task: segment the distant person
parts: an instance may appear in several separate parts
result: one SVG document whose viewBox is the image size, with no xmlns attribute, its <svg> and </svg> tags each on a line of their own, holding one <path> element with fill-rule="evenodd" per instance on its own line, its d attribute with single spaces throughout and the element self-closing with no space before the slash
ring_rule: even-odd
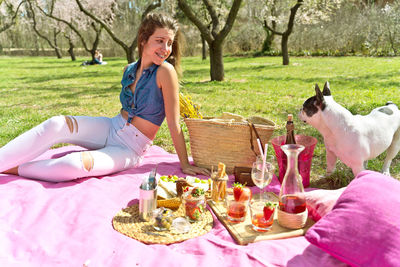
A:
<svg viewBox="0 0 400 267">
<path fill-rule="evenodd" d="M 80 65 L 94 65 L 98 64 L 99 65 L 104 65 L 108 63 L 104 61 L 103 60 L 103 56 L 99 50 L 95 50 L 94 59 L 91 61 L 85 61 Z"/>
<path fill-rule="evenodd" d="M 99 50 L 95 50 L 94 61 L 93 59 L 94 63 L 95 64 L 102 64 L 103 60 L 103 56 Z"/>
<path fill-rule="evenodd" d="M 125 67 L 121 82 L 122 86 L 120 94 L 121 109 L 115 117 L 63 116 L 54 116 L 12 140 L 0 149 L 0 173 L 9 173 L 32 179 L 36 179 L 54 182 L 68 181 L 83 177 L 103 176 L 138 166 L 151 145 L 162 123 L 166 119 L 170 133 L 180 164 L 182 172 L 191 175 L 201 174 L 210 175 L 209 170 L 192 165 L 189 161 L 183 132 L 180 125 L 179 87 L 177 71 L 180 65 L 180 40 L 181 36 L 177 22 L 167 15 L 154 13 L 146 16 L 139 27 L 138 38 L 139 60 Z M 57 143 L 69 143 L 81 146 L 89 150 L 70 153 L 59 158 L 32 161 Z"/>
</svg>

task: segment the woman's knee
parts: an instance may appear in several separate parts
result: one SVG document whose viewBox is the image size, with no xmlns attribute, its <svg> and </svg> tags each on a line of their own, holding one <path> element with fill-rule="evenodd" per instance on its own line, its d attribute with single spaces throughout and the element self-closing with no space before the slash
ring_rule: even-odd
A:
<svg viewBox="0 0 400 267">
<path fill-rule="evenodd" d="M 87 176 L 87 174 L 92 172 L 93 171 L 94 163 L 95 159 L 92 151 L 82 151 L 78 152 L 74 152 L 67 155 L 60 159 L 62 163 L 59 165 L 64 167 L 66 171 L 73 172 L 77 172 L 78 177 Z"/>
<path fill-rule="evenodd" d="M 54 160 L 50 167 L 52 171 L 58 175 L 64 180 L 70 180 L 78 178 L 85 177 L 93 175 L 94 158 L 91 151 L 82 151 L 78 152 L 73 152 L 62 157 Z"/>
<path fill-rule="evenodd" d="M 73 116 L 68 116 L 60 115 L 58 116 L 54 116 L 48 119 L 42 124 L 43 128 L 44 131 L 49 132 L 60 132 L 67 128 L 69 133 L 73 134 L 74 133 L 78 133 L 79 127 L 78 123 L 75 117 Z"/>
<path fill-rule="evenodd" d="M 93 169 L 94 163 L 94 158 L 90 151 L 83 151 L 85 152 L 81 152 L 81 160 L 83 167 L 85 171 L 89 172 Z"/>
</svg>

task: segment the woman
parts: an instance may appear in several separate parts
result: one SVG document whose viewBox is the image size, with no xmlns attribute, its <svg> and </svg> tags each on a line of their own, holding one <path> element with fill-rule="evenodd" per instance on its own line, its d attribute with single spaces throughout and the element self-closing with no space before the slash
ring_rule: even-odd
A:
<svg viewBox="0 0 400 267">
<path fill-rule="evenodd" d="M 180 57 L 179 42 L 180 36 L 177 23 L 172 19 L 164 15 L 158 14 L 150 14 L 143 20 L 138 33 L 138 46 L 140 59 L 136 62 L 127 66 L 124 71 L 120 96 L 122 107 L 120 114 L 113 118 L 78 116 L 56 116 L 49 119 L 13 140 L 0 149 L 0 172 L 14 174 L 29 178 L 55 182 L 66 181 L 82 177 L 106 175 L 136 166 L 142 159 L 145 152 L 151 145 L 162 122 L 166 118 L 172 139 L 179 158 L 182 171 L 187 174 L 209 174 L 208 170 L 194 166 L 189 163 L 183 134 L 179 122 L 179 93 L 177 73 L 175 69 L 179 69 Z M 60 158 L 36 161 L 30 161 L 47 150 L 53 145 L 60 142 L 76 144 L 85 147 L 88 151 L 70 153 Z"/>
<path fill-rule="evenodd" d="M 93 59 L 93 64 L 103 64 L 103 56 L 99 50 L 95 50 L 94 61 Z"/>
</svg>

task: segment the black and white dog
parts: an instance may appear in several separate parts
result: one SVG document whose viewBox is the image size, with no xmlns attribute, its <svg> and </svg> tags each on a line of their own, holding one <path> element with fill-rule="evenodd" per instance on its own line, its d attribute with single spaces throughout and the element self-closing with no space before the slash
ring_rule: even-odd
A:
<svg viewBox="0 0 400 267">
<path fill-rule="evenodd" d="M 387 150 L 387 155 L 383 165 L 382 172 L 387 175 L 390 175 L 390 167 L 392 160 L 400 150 L 400 112 L 397 106 L 389 101 L 385 106 L 379 107 L 373 110 L 367 115 L 354 115 L 342 106 L 335 102 L 331 94 L 328 81 L 326 82 L 322 93 L 316 83 L 315 89 L 316 95 L 309 98 L 305 101 L 299 115 L 300 119 L 317 129 L 323 136 L 326 149 L 327 171 L 328 176 L 334 171 L 337 159 L 338 158 L 345 164 L 352 169 L 354 175 L 365 169 L 367 161 L 376 157 Z"/>
</svg>

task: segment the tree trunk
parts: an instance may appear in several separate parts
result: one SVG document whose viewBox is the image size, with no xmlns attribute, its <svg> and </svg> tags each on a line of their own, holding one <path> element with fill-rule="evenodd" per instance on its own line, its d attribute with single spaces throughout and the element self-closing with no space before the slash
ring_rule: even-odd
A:
<svg viewBox="0 0 400 267">
<path fill-rule="evenodd" d="M 210 58 L 210 71 L 211 81 L 223 81 L 224 79 L 224 69 L 223 60 L 222 43 L 216 43 L 215 41 L 211 44 L 209 44 Z"/>
<path fill-rule="evenodd" d="M 91 54 L 92 62 L 96 61 L 95 60 L 95 50 L 97 50 L 97 47 L 93 47 L 93 48 L 90 52 Z"/>
<path fill-rule="evenodd" d="M 130 46 L 128 47 L 128 51 L 127 56 L 128 62 L 129 64 L 136 61 L 135 56 L 135 49 L 137 48 L 138 38 L 138 33 L 135 38 L 132 42 Z M 141 57 L 141 55 L 138 55 L 138 57 Z"/>
<path fill-rule="evenodd" d="M 396 56 L 397 54 L 397 50 L 395 44 L 394 37 L 393 39 L 392 34 L 390 30 L 388 31 L 389 37 L 389 42 L 393 51 Z"/>
<path fill-rule="evenodd" d="M 283 65 L 289 65 L 288 45 L 288 41 L 289 37 L 292 32 L 294 26 L 295 18 L 297 12 L 300 7 L 303 3 L 303 0 L 297 0 L 297 2 L 290 10 L 290 14 L 287 29 L 282 35 L 282 39 L 281 44 L 283 61 Z"/>
<path fill-rule="evenodd" d="M 272 44 L 275 38 L 275 33 L 268 28 L 265 19 L 264 22 L 263 28 L 266 34 L 266 37 L 263 43 L 262 49 L 261 52 L 265 52 L 273 50 L 272 49 Z M 276 28 L 276 22 L 274 21 L 272 21 L 272 28 L 275 32 Z"/>
<path fill-rule="evenodd" d="M 205 39 L 202 35 L 201 37 L 202 43 L 202 60 L 206 60 L 207 56 L 206 40 Z"/>
<path fill-rule="evenodd" d="M 59 33 L 55 28 L 54 30 L 54 46 L 55 52 L 57 56 L 58 59 L 61 59 L 62 57 L 61 51 L 60 50 L 58 46 L 57 40 L 57 36 Z"/>
<path fill-rule="evenodd" d="M 129 49 L 125 49 L 126 54 L 128 62 L 128 64 L 132 63 L 136 61 L 135 58 L 135 53 L 134 49 L 127 48 Z"/>
<path fill-rule="evenodd" d="M 289 65 L 288 45 L 288 41 L 289 35 L 285 34 L 282 35 L 281 46 L 283 61 L 283 65 Z"/>
<path fill-rule="evenodd" d="M 39 40 L 38 35 L 34 35 L 34 39 L 35 53 L 32 55 L 37 56 L 39 56 L 39 49 L 40 51 L 39 46 Z"/>
<path fill-rule="evenodd" d="M 69 42 L 69 47 L 68 52 L 70 55 L 72 61 L 76 61 L 76 58 L 74 52 L 74 45 L 70 40 Z"/>
<path fill-rule="evenodd" d="M 55 50 L 55 52 L 58 59 L 61 59 L 62 57 L 60 50 L 56 47 L 54 48 Z"/>
<path fill-rule="evenodd" d="M 217 10 L 214 5 L 214 1 L 203 0 L 203 3 L 207 10 L 212 20 L 210 24 L 206 25 L 201 21 L 186 0 L 178 0 L 178 6 L 183 12 L 188 19 L 194 23 L 201 33 L 201 35 L 207 42 L 209 46 L 210 60 L 210 71 L 211 81 L 223 81 L 224 77 L 224 73 L 222 45 L 226 37 L 232 29 L 234 22 L 236 18 L 242 2 L 242 0 L 233 0 L 227 18 L 225 22 L 225 26 L 221 29 L 220 25 L 221 22 L 219 18 Z"/>
<path fill-rule="evenodd" d="M 268 52 L 272 50 L 272 44 L 275 36 L 274 33 L 273 33 L 267 29 L 264 28 L 264 29 L 266 33 L 266 38 L 264 40 L 261 52 Z"/>
</svg>

